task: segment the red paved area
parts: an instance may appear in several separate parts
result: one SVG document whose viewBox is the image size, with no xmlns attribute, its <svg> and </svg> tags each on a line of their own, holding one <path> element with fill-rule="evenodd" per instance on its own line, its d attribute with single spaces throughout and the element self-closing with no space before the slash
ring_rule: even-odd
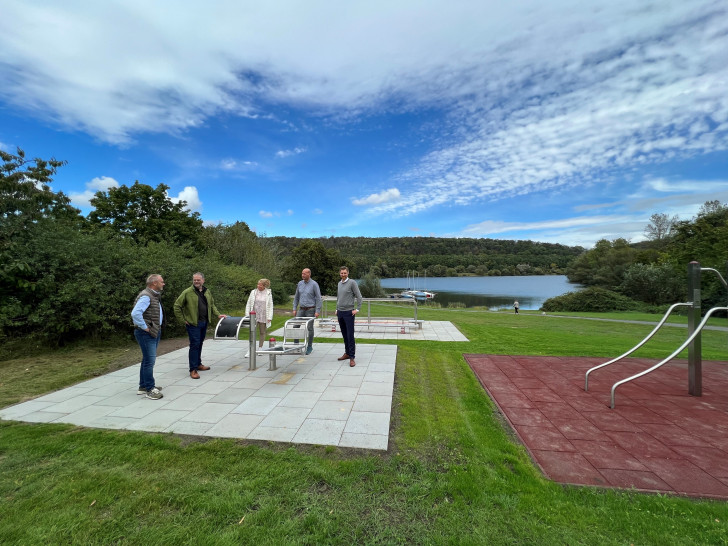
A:
<svg viewBox="0 0 728 546">
<path fill-rule="evenodd" d="M 648 375 L 617 388 L 615 409 L 609 409 L 611 387 L 616 382 L 648 368 L 658 361 L 647 359 L 626 359 L 590 374 L 588 392 L 584 392 L 584 375 L 588 369 L 609 360 L 601 358 L 485 355 L 465 354 L 465 359 L 547 477 L 563 483 L 657 491 L 697 497 L 728 499 L 728 362 L 703 361 L 703 396 L 695 397 L 688 395 L 687 361 L 673 361 Z"/>
</svg>

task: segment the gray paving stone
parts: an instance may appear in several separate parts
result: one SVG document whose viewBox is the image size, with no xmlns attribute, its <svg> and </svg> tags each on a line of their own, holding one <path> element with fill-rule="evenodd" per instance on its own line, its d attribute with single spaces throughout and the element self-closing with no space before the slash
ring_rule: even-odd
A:
<svg viewBox="0 0 728 546">
<path fill-rule="evenodd" d="M 342 401 L 320 400 L 313 406 L 307 418 L 314 419 L 344 421 L 348 420 L 354 401 Z"/>
<path fill-rule="evenodd" d="M 257 390 L 256 396 L 261 397 L 276 398 L 280 400 L 286 396 L 294 387 L 293 385 L 283 384 L 284 385 L 269 383 Z"/>
<path fill-rule="evenodd" d="M 344 447 L 360 448 L 367 449 L 386 450 L 388 446 L 388 436 L 384 435 L 359 434 L 344 432 L 342 435 L 339 446 Z"/>
<path fill-rule="evenodd" d="M 352 411 L 346 424 L 344 431 L 348 433 L 382 435 L 387 436 L 389 431 L 389 425 L 390 417 L 389 413 L 360 412 Z"/>
<path fill-rule="evenodd" d="M 358 393 L 358 389 L 354 387 L 333 387 L 329 386 L 322 394 L 320 398 L 321 401 L 327 400 L 344 401 L 354 401 Z"/>
<path fill-rule="evenodd" d="M 310 392 L 323 393 L 329 385 L 330 380 L 322 379 L 311 379 L 307 377 L 302 380 L 294 387 L 293 392 Z"/>
<path fill-rule="evenodd" d="M 258 440 L 263 440 L 279 442 L 291 442 L 298 429 L 274 427 L 268 427 L 258 426 L 248 434 L 248 438 Z"/>
<path fill-rule="evenodd" d="M 94 406 L 92 409 L 85 407 L 74 412 L 63 416 L 53 421 L 59 423 L 69 423 L 84 426 L 94 426 L 91 424 L 100 417 L 102 417 L 116 411 L 116 408 L 112 406 Z"/>
<path fill-rule="evenodd" d="M 372 382 L 364 381 L 359 389 L 359 395 L 375 395 L 380 396 L 387 395 L 391 395 L 392 391 L 392 385 L 388 383 L 376 382 Z"/>
<path fill-rule="evenodd" d="M 179 410 L 170 410 L 162 408 L 130 424 L 127 428 L 130 430 L 137 430 L 155 432 L 162 432 L 166 430 L 175 423 L 187 416 L 190 412 Z"/>
<path fill-rule="evenodd" d="M 280 399 L 264 397 L 251 396 L 234 409 L 233 408 L 232 413 L 256 415 L 264 416 L 269 414 L 277 405 L 280 401 Z"/>
<path fill-rule="evenodd" d="M 231 413 L 223 418 L 216 424 L 203 433 L 200 433 L 207 436 L 237 438 L 247 438 L 263 419 L 262 415 L 238 414 Z"/>
<path fill-rule="evenodd" d="M 54 421 L 68 414 L 63 413 L 53 412 L 40 411 L 36 411 L 23 416 L 22 421 L 26 422 L 45 423 L 53 422 Z"/>
<path fill-rule="evenodd" d="M 204 436 L 214 425 L 210 423 L 187 421 L 180 420 L 169 426 L 164 432 L 171 432 L 179 434 L 193 435 Z"/>
<path fill-rule="evenodd" d="M 182 410 L 194 410 L 212 399 L 214 395 L 210 394 L 197 394 L 189 392 L 173 400 L 170 400 L 165 409 Z"/>
<path fill-rule="evenodd" d="M 314 444 L 321 445 L 331 445 L 338 446 L 346 421 L 339 421 L 319 419 L 306 419 L 299 430 L 294 436 L 292 441 L 296 443 Z"/>
<path fill-rule="evenodd" d="M 41 401 L 37 399 L 5 408 L 0 411 L 0 418 L 8 420 L 22 420 L 23 416 L 30 414 L 34 412 L 43 410 L 55 404 L 54 402 L 46 401 Z"/>
<path fill-rule="evenodd" d="M 256 393 L 257 391 L 253 389 L 240 389 L 231 387 L 210 399 L 210 402 L 216 403 L 235 404 L 236 407 L 248 398 Z"/>
<path fill-rule="evenodd" d="M 195 408 L 180 420 L 187 421 L 193 421 L 209 423 L 216 423 L 218 422 L 236 408 L 235 404 L 226 404 L 207 402 Z"/>
<path fill-rule="evenodd" d="M 392 397 L 390 396 L 382 396 L 359 394 L 356 399 L 352 408 L 353 411 L 360 412 L 391 413 Z"/>
<path fill-rule="evenodd" d="M 259 425 L 265 427 L 286 428 L 298 430 L 308 414 L 308 410 L 301 408 L 283 407 L 279 406 L 274 408 L 263 420 Z"/>
<path fill-rule="evenodd" d="M 306 391 L 296 391 L 290 393 L 284 397 L 278 405 L 280 407 L 293 407 L 298 408 L 311 409 L 316 403 L 319 400 L 321 393 Z"/>
</svg>

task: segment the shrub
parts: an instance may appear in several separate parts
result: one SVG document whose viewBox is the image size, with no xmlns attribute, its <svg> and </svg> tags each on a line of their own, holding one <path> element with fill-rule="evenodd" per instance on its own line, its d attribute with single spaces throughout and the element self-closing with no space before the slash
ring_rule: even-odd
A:
<svg viewBox="0 0 728 546">
<path fill-rule="evenodd" d="M 570 292 L 566 294 L 546 300 L 540 308 L 541 311 L 550 312 L 568 311 L 569 312 L 596 312 L 619 311 L 635 310 L 640 307 L 632 300 L 618 293 L 597 287 L 591 287 L 584 290 L 576 292 Z"/>
</svg>

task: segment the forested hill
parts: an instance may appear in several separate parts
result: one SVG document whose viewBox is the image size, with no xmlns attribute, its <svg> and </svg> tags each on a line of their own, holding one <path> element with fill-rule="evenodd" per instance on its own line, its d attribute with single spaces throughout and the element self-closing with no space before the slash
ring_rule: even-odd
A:
<svg viewBox="0 0 728 546">
<path fill-rule="evenodd" d="M 354 275 L 361 276 L 369 272 L 381 278 L 405 276 L 410 269 L 421 273 L 426 269 L 427 276 L 453 276 L 467 274 L 483 276 L 488 275 L 520 275 L 563 274 L 570 262 L 586 250 L 581 247 L 572 247 L 558 244 L 492 239 L 417 237 L 383 237 L 379 238 L 357 237 L 326 237 L 317 239 L 325 248 L 337 251 L 345 264 L 351 268 Z M 288 254 L 308 239 L 278 236 L 269 238 L 282 254 Z"/>
</svg>

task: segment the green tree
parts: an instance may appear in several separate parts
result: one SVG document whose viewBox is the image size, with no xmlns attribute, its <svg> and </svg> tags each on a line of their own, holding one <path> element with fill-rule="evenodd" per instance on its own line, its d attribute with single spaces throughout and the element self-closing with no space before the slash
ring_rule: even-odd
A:
<svg viewBox="0 0 728 546">
<path fill-rule="evenodd" d="M 269 240 L 259 238 L 249 227 L 245 222 L 239 221 L 229 225 L 219 224 L 215 226 L 206 226 L 203 230 L 201 236 L 202 247 L 209 251 L 216 251 L 223 260 L 232 264 L 248 266 L 262 274 L 272 278 L 279 278 L 279 272 L 275 252 Z"/>
<path fill-rule="evenodd" d="M 167 241 L 182 244 L 190 243 L 197 244 L 201 234 L 202 222 L 199 213 L 186 210 L 187 203 L 183 200 L 175 204 L 167 194 L 168 186 L 160 184 L 155 188 L 137 181 L 130 187 L 123 185 L 117 188 L 97 192 L 90 202 L 96 209 L 89 214 L 88 220 L 94 225 L 107 227 L 142 244 L 154 241 Z"/>
<path fill-rule="evenodd" d="M 605 239 L 598 241 L 593 249 L 585 252 L 574 261 L 567 271 L 567 275 L 570 281 L 590 286 L 598 286 L 608 289 L 613 290 L 621 284 L 625 269 L 636 262 L 638 251 L 630 246 L 629 242 L 622 237 L 611 242 Z"/>
<path fill-rule="evenodd" d="M 684 301 L 687 287 L 686 276 L 683 271 L 677 271 L 671 263 L 659 264 L 650 264 L 636 263 L 626 269 L 619 290 L 623 294 L 634 299 L 655 305 L 675 303 L 679 301 Z"/>
<path fill-rule="evenodd" d="M 386 293 L 381 284 L 380 279 L 371 273 L 366 273 L 359 283 L 359 286 L 362 296 L 368 298 L 379 298 L 386 297 Z"/>
<path fill-rule="evenodd" d="M 319 284 L 322 295 L 335 295 L 337 291 L 337 285 L 340 279 L 339 274 L 339 268 L 344 264 L 338 251 L 333 249 L 326 249 L 320 241 L 308 239 L 302 242 L 298 247 L 294 248 L 286 261 L 285 272 L 285 280 L 299 282 L 303 268 L 309 268 L 312 273 L 312 277 Z M 355 274 L 354 270 L 350 271 L 352 278 Z"/>
<path fill-rule="evenodd" d="M 655 213 L 650 217 L 650 221 L 644 231 L 646 238 L 652 241 L 662 242 L 669 238 L 674 227 L 680 219 L 677 215 L 670 217 L 666 214 L 662 213 Z"/>
<path fill-rule="evenodd" d="M 27 159 L 23 150 L 18 148 L 15 155 L 0 150 L 0 158 L 2 162 L 0 169 L 0 283 L 4 290 L 33 289 L 32 282 L 28 280 L 30 273 L 30 265 L 26 259 L 24 249 L 28 241 L 44 230 L 51 229 L 60 222 L 79 227 L 84 221 L 79 210 L 71 206 L 70 199 L 61 192 L 53 192 L 49 185 L 55 172 L 66 162 L 53 159 L 45 160 L 39 158 Z"/>
</svg>

